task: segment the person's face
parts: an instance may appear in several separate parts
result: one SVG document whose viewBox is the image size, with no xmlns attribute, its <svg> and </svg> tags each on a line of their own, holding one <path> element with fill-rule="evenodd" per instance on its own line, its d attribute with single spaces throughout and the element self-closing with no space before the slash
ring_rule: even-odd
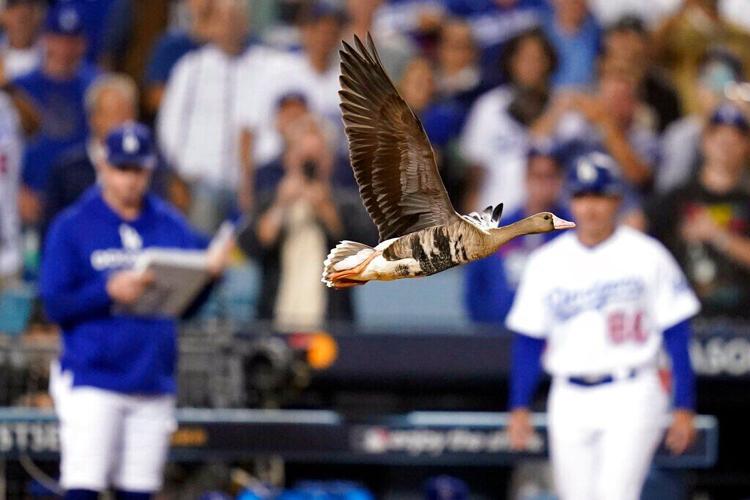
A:
<svg viewBox="0 0 750 500">
<path fill-rule="evenodd" d="M 602 77 L 599 86 L 599 95 L 610 114 L 617 120 L 623 122 L 629 122 L 633 117 L 638 105 L 638 99 L 634 79 L 613 75 Z"/>
<path fill-rule="evenodd" d="M 401 82 L 400 87 L 402 95 L 409 106 L 418 112 L 425 108 L 432 99 L 434 92 L 434 82 L 432 70 L 428 62 L 423 59 L 415 59 L 407 67 Z"/>
<path fill-rule="evenodd" d="M 187 0 L 186 2 L 189 14 L 193 20 L 203 20 L 210 16 L 211 12 L 212 0 Z"/>
<path fill-rule="evenodd" d="M 296 173 L 303 173 L 302 169 L 305 163 L 312 160 L 316 165 L 316 177 L 320 179 L 326 178 L 330 175 L 332 162 L 331 153 L 329 149 L 324 136 L 318 129 L 311 128 L 303 131 L 299 131 L 292 136 L 290 145 L 291 155 L 291 161 L 287 167 L 296 170 L 300 170 Z"/>
<path fill-rule="evenodd" d="M 643 63 L 647 54 L 647 42 L 644 36 L 633 30 L 624 30 L 610 33 L 606 38 L 605 43 L 605 47 L 606 55 L 617 60 L 621 60 L 630 63 Z"/>
<path fill-rule="evenodd" d="M 375 13 L 382 4 L 384 0 L 346 0 L 346 10 L 349 18 L 356 22 L 360 20 L 370 21 L 374 17 Z"/>
<path fill-rule="evenodd" d="M 21 3 L 6 8 L 0 16 L 1 22 L 7 36 L 11 43 L 17 47 L 28 47 L 33 44 L 39 31 L 43 18 L 44 10 L 40 3 Z"/>
<path fill-rule="evenodd" d="M 45 42 L 45 64 L 48 70 L 56 75 L 65 75 L 74 72 L 78 67 L 85 51 L 85 39 L 81 36 L 75 36 L 47 33 L 44 38 Z"/>
<path fill-rule="evenodd" d="M 547 156 L 533 156 L 529 161 L 527 168 L 526 184 L 528 201 L 531 205 L 538 207 L 550 208 L 558 200 L 562 187 L 562 176 L 560 166 L 551 158 Z"/>
<path fill-rule="evenodd" d="M 289 125 L 293 123 L 307 114 L 309 110 L 305 102 L 297 99 L 293 99 L 281 104 L 278 108 L 276 118 L 276 126 L 280 133 L 284 136 Z"/>
<path fill-rule="evenodd" d="M 90 118 L 91 129 L 95 138 L 101 140 L 113 130 L 117 127 L 129 121 L 134 121 L 136 118 L 136 104 L 120 91 L 114 88 L 110 88 L 102 91 L 94 108 Z"/>
<path fill-rule="evenodd" d="M 576 229 L 580 234 L 588 239 L 598 239 L 609 234 L 614 230 L 616 223 L 616 218 L 620 203 L 620 197 L 606 196 L 594 194 L 583 194 L 574 197 L 571 201 L 571 209 L 576 225 Z"/>
<path fill-rule="evenodd" d="M 139 207 L 147 191 L 151 175 L 151 170 L 135 166 L 120 168 L 115 167 L 103 160 L 99 166 L 98 171 L 101 184 L 106 197 L 123 207 Z"/>
<path fill-rule="evenodd" d="M 338 48 L 341 37 L 342 27 L 338 20 L 332 16 L 325 16 L 307 23 L 302 27 L 303 43 L 305 50 L 309 53 L 330 55 Z"/>
<path fill-rule="evenodd" d="M 521 41 L 511 61 L 511 78 L 517 84 L 527 87 L 541 87 L 546 85 L 548 75 L 550 68 L 550 62 L 542 44 L 537 38 L 530 37 Z"/>
<path fill-rule="evenodd" d="M 452 23 L 443 28 L 441 35 L 440 43 L 438 47 L 438 58 L 440 66 L 444 68 L 456 70 L 465 68 L 474 64 L 476 57 L 476 51 L 470 26 L 462 23 Z"/>
<path fill-rule="evenodd" d="M 713 125 L 708 127 L 704 135 L 703 144 L 703 154 L 707 163 L 715 166 L 719 166 L 733 171 L 737 171 L 743 169 L 748 157 L 748 140 L 747 135 L 735 127 L 728 125 Z"/>
<path fill-rule="evenodd" d="M 553 0 L 553 6 L 557 15 L 561 18 L 565 19 L 572 24 L 581 25 L 584 21 L 588 13 L 585 0 Z"/>
<path fill-rule="evenodd" d="M 231 1 L 223 1 L 214 5 L 212 11 L 211 24 L 212 40 L 219 46 L 226 49 L 234 50 L 239 47 L 241 47 L 249 32 L 249 25 L 247 13 L 245 9 L 241 4 Z"/>
</svg>

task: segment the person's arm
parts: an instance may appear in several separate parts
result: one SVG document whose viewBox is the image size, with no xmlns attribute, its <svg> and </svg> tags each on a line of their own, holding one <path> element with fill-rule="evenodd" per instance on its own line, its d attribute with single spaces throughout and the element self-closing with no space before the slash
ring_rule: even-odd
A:
<svg viewBox="0 0 750 500">
<path fill-rule="evenodd" d="M 691 445 L 695 438 L 694 414 L 695 402 L 695 377 L 690 360 L 689 351 L 689 342 L 691 335 L 690 321 L 685 320 L 667 329 L 663 332 L 664 347 L 671 359 L 674 402 L 673 420 L 668 430 L 665 442 L 668 448 L 675 454 L 681 454 Z"/>
<path fill-rule="evenodd" d="M 41 126 L 41 114 L 31 99 L 25 91 L 11 82 L 7 82 L 1 88 L 6 92 L 10 98 L 18 114 L 20 125 L 25 136 L 29 137 L 35 134 Z"/>
<path fill-rule="evenodd" d="M 240 184 L 238 191 L 239 205 L 241 210 L 246 213 L 252 209 L 254 192 L 254 178 L 255 172 L 253 160 L 253 149 L 254 135 L 250 128 L 243 127 L 240 132 L 240 142 L 239 140 L 241 169 Z"/>
<path fill-rule="evenodd" d="M 541 357 L 545 344 L 545 340 L 541 338 L 536 338 L 516 333 L 514 337 L 512 349 L 511 383 L 509 401 L 509 406 L 511 410 L 508 426 L 508 431 L 511 449 L 519 451 L 526 449 L 529 441 L 534 432 L 531 420 L 530 405 L 541 374 Z"/>
<path fill-rule="evenodd" d="M 58 220 L 50 229 L 42 259 L 40 277 L 40 294 L 48 316 L 53 322 L 63 325 L 87 319 L 109 315 L 112 300 L 107 290 L 107 277 L 103 274 L 87 281 L 81 282 L 80 270 L 86 263 L 81 261 L 76 243 L 76 238 L 69 227 Z"/>
</svg>

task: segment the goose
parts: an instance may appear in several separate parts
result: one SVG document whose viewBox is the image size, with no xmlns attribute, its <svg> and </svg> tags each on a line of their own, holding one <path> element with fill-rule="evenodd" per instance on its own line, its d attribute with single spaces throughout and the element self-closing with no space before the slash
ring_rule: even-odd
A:
<svg viewBox="0 0 750 500">
<path fill-rule="evenodd" d="M 350 160 L 363 203 L 378 229 L 380 243 L 374 247 L 345 239 L 331 250 L 323 264 L 322 282 L 330 288 L 348 288 L 376 280 L 386 281 L 431 275 L 490 255 L 506 242 L 521 235 L 572 228 L 576 225 L 548 212 L 538 213 L 507 226 L 498 227 L 504 205 L 490 206 L 481 214 L 459 215 L 452 206 L 439 173 L 432 148 L 421 123 L 403 99 L 383 68 L 372 38 L 368 33 L 367 48 L 355 34 L 354 46 L 344 41 L 341 51 L 340 104 L 349 145 Z"/>
</svg>

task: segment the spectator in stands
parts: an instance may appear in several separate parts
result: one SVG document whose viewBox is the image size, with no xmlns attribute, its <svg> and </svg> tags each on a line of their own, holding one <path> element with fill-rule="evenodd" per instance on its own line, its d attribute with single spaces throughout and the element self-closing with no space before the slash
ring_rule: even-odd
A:
<svg viewBox="0 0 750 500">
<path fill-rule="evenodd" d="M 705 125 L 718 105 L 722 102 L 728 89 L 742 80 L 743 71 L 741 61 L 731 52 L 718 47 L 708 51 L 701 63 L 699 72 L 694 83 L 696 100 L 694 112 L 675 122 L 662 135 L 662 157 L 655 181 L 655 190 L 661 193 L 665 193 L 687 182 L 690 176 L 697 172 L 700 165 L 701 136 Z"/>
<path fill-rule="evenodd" d="M 481 68 L 483 79 L 492 85 L 500 83 L 502 77 L 497 64 L 500 59 L 507 42 L 516 36 L 532 28 L 539 26 L 544 13 L 547 9 L 547 2 L 543 0 L 448 0 L 446 4 L 447 14 L 464 19 L 471 29 L 478 51 L 477 62 Z M 444 22 L 441 32 L 446 28 Z"/>
<path fill-rule="evenodd" d="M 542 234 L 529 235 L 513 240 L 500 248 L 496 253 L 484 259 L 469 264 L 465 271 L 465 302 L 470 318 L 475 322 L 501 325 L 509 311 L 527 259 L 531 251 L 561 234 L 560 231 Z M 523 205 L 516 210 L 503 215 L 501 225 L 507 225 L 539 212 L 550 211 L 567 220 L 572 220 L 566 205 L 562 200 L 563 168 L 557 157 L 553 146 L 536 145 L 531 148 L 528 154 L 525 183 L 527 196 Z"/>
<path fill-rule="evenodd" d="M 210 43 L 180 59 L 170 76 L 157 124 L 158 134 L 163 153 L 171 167 L 189 183 L 192 197 L 189 218 L 194 225 L 206 232 L 212 232 L 226 219 L 235 215 L 240 205 L 246 209 L 250 207 L 252 181 L 250 168 L 241 159 L 240 138 L 242 134 L 241 112 L 252 104 L 241 100 L 246 94 L 243 88 L 252 86 L 252 75 L 247 70 L 245 54 L 248 32 L 246 4 L 240 0 L 218 0 L 213 3 Z"/>
<path fill-rule="evenodd" d="M 621 175 L 627 186 L 621 210 L 622 214 L 628 216 L 628 222 L 639 227 L 643 224 L 641 209 L 643 195 L 650 192 L 653 173 L 659 159 L 659 141 L 652 128 L 653 120 L 651 111 L 638 99 L 637 80 L 629 72 L 607 68 L 600 76 L 594 95 L 577 92 L 560 92 L 543 117 L 535 123 L 534 134 L 538 139 L 551 138 L 564 145 L 568 159 L 575 161 L 578 156 L 594 150 L 604 151 L 611 155 L 622 170 Z"/>
<path fill-rule="evenodd" d="M 246 132 L 242 140 L 242 151 L 252 151 L 252 157 L 244 161 L 258 166 L 266 164 L 281 154 L 281 144 L 274 121 L 275 109 L 282 96 L 293 93 L 304 95 L 311 111 L 327 119 L 340 129 L 338 145 L 345 145 L 341 123 L 338 92 L 339 88 L 339 67 L 338 52 L 346 20 L 345 11 L 333 3 L 317 0 L 301 4 L 299 11 L 299 23 L 303 49 L 300 53 L 290 54 L 259 48 L 249 55 L 248 68 L 253 77 L 252 85 L 245 86 L 243 101 L 249 103 L 242 111 L 241 125 Z"/>
<path fill-rule="evenodd" d="M 3 35 L 0 41 L 0 60 L 2 68 L 0 70 L 0 82 L 5 83 L 32 71 L 41 63 L 43 48 L 40 40 L 41 28 L 44 19 L 46 2 L 42 0 L 7 0 L 0 16 L 0 20 L 3 30 Z"/>
<path fill-rule="evenodd" d="M 554 48 L 559 59 L 559 65 L 553 77 L 553 82 L 556 87 L 584 86 L 593 82 L 596 74 L 595 68 L 596 58 L 598 54 L 601 34 L 599 26 L 589 12 L 585 0 L 551 0 L 553 10 L 544 17 L 542 25 Z"/>
<path fill-rule="evenodd" d="M 446 13 L 445 3 L 441 0 L 389 0 L 378 10 L 374 25 L 376 31 L 386 37 L 396 34 L 407 35 L 418 43 L 437 32 Z"/>
<path fill-rule="evenodd" d="M 208 0 L 184 0 L 189 12 L 190 20 L 189 29 L 170 31 L 162 35 L 155 45 L 151 52 L 144 78 L 145 92 L 145 107 L 148 112 L 154 114 L 158 111 L 163 95 L 164 89 L 174 66 L 182 56 L 202 46 L 210 37 L 210 27 L 212 2 Z"/>
<path fill-rule="evenodd" d="M 651 232 L 668 247 L 681 265 L 702 303 L 702 314 L 711 317 L 719 316 L 750 317 L 750 203 L 750 198 L 744 180 L 747 170 L 750 124 L 739 108 L 731 103 L 724 103 L 715 109 L 702 136 L 703 162 L 696 177 L 654 203 L 648 212 Z"/>
<path fill-rule="evenodd" d="M 700 64 L 709 48 L 716 46 L 722 46 L 735 53 L 742 63 L 746 71 L 750 64 L 750 34 L 733 24 L 721 18 L 718 7 L 718 0 L 685 0 L 678 12 L 665 21 L 663 25 L 656 31 L 654 38 L 655 52 L 658 61 L 670 71 L 680 93 L 684 110 L 691 113 L 697 112 L 697 100 L 694 83 L 699 70 Z"/>
<path fill-rule="evenodd" d="M 22 217 L 26 222 L 37 223 L 41 214 L 42 201 L 39 197 L 46 187 L 51 166 L 60 153 L 73 145 L 83 143 L 87 134 L 87 128 L 84 105 L 84 94 L 98 72 L 83 61 L 86 45 L 80 16 L 74 5 L 62 4 L 50 9 L 47 19 L 43 39 L 45 53 L 42 65 L 35 70 L 15 80 L 13 84 L 25 92 L 41 115 L 41 130 L 28 139 L 23 162 Z"/>
<path fill-rule="evenodd" d="M 469 23 L 457 18 L 451 18 L 446 21 L 441 28 L 437 44 L 435 78 L 436 90 L 441 99 L 448 99 L 453 100 L 463 107 L 468 110 L 479 95 L 485 89 L 479 64 L 477 47 Z"/>
<path fill-rule="evenodd" d="M 506 211 L 513 211 L 523 204 L 524 196 L 524 177 L 529 128 L 541 115 L 549 99 L 550 78 L 556 67 L 556 58 L 554 50 L 542 31 L 535 29 L 523 33 L 508 42 L 501 66 L 507 83 L 481 95 L 472 108 L 461 138 L 461 152 L 470 166 L 467 174 L 464 210 L 480 210 L 487 206 L 504 202 Z"/>
<path fill-rule="evenodd" d="M 603 49 L 600 65 L 624 69 L 634 75 L 638 82 L 639 94 L 644 103 L 649 105 L 656 115 L 656 128 L 660 133 L 671 123 L 680 117 L 681 111 L 679 96 L 667 74 L 656 67 L 651 61 L 650 46 L 650 35 L 643 22 L 640 18 L 630 16 L 622 18 L 607 28 L 604 38 Z"/>
<path fill-rule="evenodd" d="M 46 234 L 46 229 L 57 214 L 77 200 L 81 194 L 96 182 L 97 176 L 96 166 L 104 153 L 104 140 L 111 131 L 123 124 L 137 119 L 138 101 L 138 92 L 134 81 L 126 75 L 114 74 L 106 74 L 99 77 L 87 90 L 85 102 L 90 134 L 86 143 L 74 146 L 60 155 L 52 169 L 45 194 L 44 216 L 42 222 L 42 235 Z M 154 170 L 151 186 L 159 194 L 166 193 L 166 182 L 164 168 L 160 167 Z"/>
<path fill-rule="evenodd" d="M 106 36 L 107 22 L 110 12 L 114 6 L 121 2 L 121 0 L 99 0 L 95 1 L 87 0 L 64 0 L 56 2 L 75 6 L 80 16 L 84 34 L 87 42 L 86 47 L 86 60 L 91 64 L 98 64 L 101 53 L 104 47 L 104 40 Z M 156 2 L 148 2 L 152 4 Z M 149 6 L 153 9 L 153 5 Z"/>
<path fill-rule="evenodd" d="M 0 93 L 0 157 L 2 161 L 0 165 L 0 292 L 5 287 L 10 285 L 20 276 L 22 260 L 21 227 L 18 206 L 18 202 L 21 174 L 21 161 L 23 145 L 20 123 L 12 102 L 7 95 Z"/>
<path fill-rule="evenodd" d="M 260 262 L 262 277 L 260 297 L 257 314 L 259 319 L 272 320 L 280 329 L 319 328 L 326 321 L 354 319 L 352 297 L 348 290 L 334 291 L 323 286 L 320 280 L 320 266 L 330 247 L 344 237 L 361 241 L 375 240 L 374 229 L 363 207 L 357 191 L 348 182 L 340 180 L 342 175 L 351 177 L 351 170 L 337 160 L 333 132 L 324 120 L 306 115 L 289 126 L 286 135 L 285 151 L 279 160 L 257 170 L 255 215 L 248 229 L 239 239 L 240 245 Z"/>
<path fill-rule="evenodd" d="M 169 22 L 170 6 L 174 4 L 173 0 L 113 0 L 109 13 L 101 28 L 101 46 L 96 55 L 99 66 L 108 71 L 128 74 L 133 79 L 140 82 L 146 69 L 146 63 L 154 45 L 167 28 Z M 99 3 L 88 0 L 77 0 L 88 3 Z"/>
<path fill-rule="evenodd" d="M 354 33 L 364 41 L 369 33 L 375 41 L 381 61 L 392 79 L 399 80 L 406 66 L 416 52 L 416 48 L 411 39 L 404 35 L 396 32 L 390 33 L 386 36 L 376 30 L 373 24 L 377 10 L 382 6 L 384 0 L 346 0 L 345 5 L 347 20 L 347 24 L 344 29 L 343 39 L 352 42 Z"/>
</svg>

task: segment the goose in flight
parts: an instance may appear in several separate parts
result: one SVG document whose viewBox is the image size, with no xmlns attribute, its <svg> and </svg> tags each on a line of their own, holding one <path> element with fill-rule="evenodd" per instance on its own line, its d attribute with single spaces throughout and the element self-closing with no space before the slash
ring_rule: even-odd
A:
<svg viewBox="0 0 750 500">
<path fill-rule="evenodd" d="M 498 227 L 503 204 L 488 208 L 481 214 L 459 215 L 452 206 L 438 171 L 432 148 L 421 123 L 400 95 L 383 68 L 372 39 L 368 33 L 366 48 L 358 36 L 354 37 L 354 47 L 344 41 L 341 52 L 340 105 L 349 145 L 350 158 L 362 200 L 379 233 L 380 243 L 374 247 L 351 241 L 343 241 L 331 250 L 324 262 L 322 281 L 329 287 L 343 288 L 361 285 L 373 280 L 389 280 L 426 276 L 490 255 L 505 243 L 518 236 L 575 227 L 574 223 L 566 221 L 548 212 L 539 213 L 504 227 Z"/>
</svg>

